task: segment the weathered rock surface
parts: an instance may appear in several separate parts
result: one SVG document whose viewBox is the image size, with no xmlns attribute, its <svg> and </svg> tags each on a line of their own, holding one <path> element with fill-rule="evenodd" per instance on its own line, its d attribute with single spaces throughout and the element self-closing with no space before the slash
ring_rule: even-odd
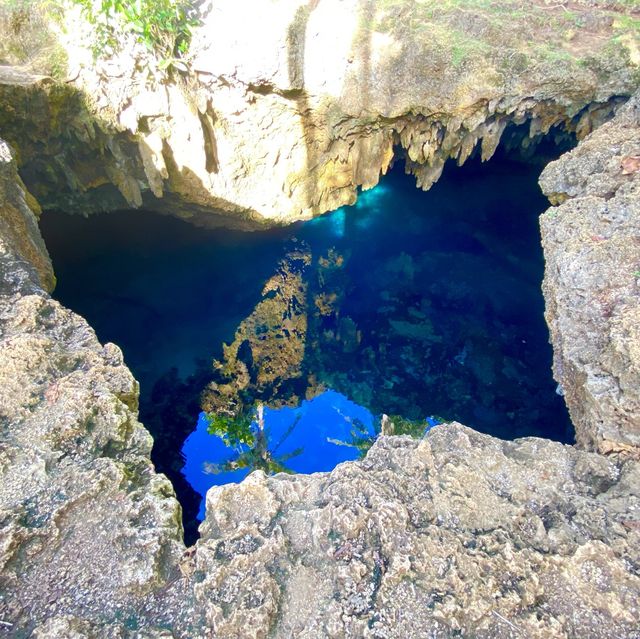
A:
<svg viewBox="0 0 640 639">
<path fill-rule="evenodd" d="M 637 455 L 640 450 L 640 93 L 620 111 L 614 121 L 605 124 L 587 138 L 573 151 L 547 167 L 541 178 L 542 189 L 557 205 L 541 217 L 541 225 L 546 264 L 544 286 L 547 319 L 554 349 L 554 375 L 561 385 L 576 429 L 577 442 L 582 446 L 604 452 L 630 452 Z"/>
<path fill-rule="evenodd" d="M 89 325 L 47 296 L 54 279 L 32 210 L 37 207 L 17 176 L 7 145 L 0 144 L 0 628 L 11 637 L 444 637 L 637 638 L 640 623 L 640 463 L 630 455 L 609 457 L 538 439 L 503 442 L 455 424 L 437 427 L 422 441 L 383 437 L 362 462 L 345 464 L 327 474 L 270 477 L 257 472 L 241 485 L 212 489 L 200 542 L 184 554 L 178 506 L 169 483 L 151 468 L 149 436 L 137 420 L 137 386 L 115 345 L 100 345 Z M 352 199 L 356 185 L 372 186 L 391 159 L 394 144 L 402 146 L 422 186 L 436 179 L 445 156 L 464 161 L 479 138 L 488 158 L 508 121 L 530 122 L 534 134 L 562 121 L 583 136 L 609 115 L 617 95 L 629 95 L 637 85 L 637 47 L 630 3 L 592 0 L 563 5 L 548 2 L 475 4 L 472 15 L 459 3 L 284 1 L 268 5 L 214 2 L 205 7 L 205 23 L 194 41 L 192 66 L 197 77 L 167 86 L 158 79 L 142 79 L 125 54 L 96 72 L 89 62 L 71 71 L 76 87 L 14 70 L 0 71 L 0 125 L 15 144 L 25 182 L 37 184 L 43 203 L 84 210 L 104 198 L 105 208 L 150 203 L 188 216 L 217 210 L 238 224 L 303 218 Z M 638 97 L 543 176 L 545 190 L 564 203 L 542 220 L 548 268 L 545 286 L 558 378 L 563 385 L 581 444 L 608 453 L 638 447 Z M 247 31 L 230 28 L 240 14 Z M 253 57 L 239 55 L 251 42 Z"/>
<path fill-rule="evenodd" d="M 243 484 L 210 489 L 207 498 L 207 516 L 191 567 L 197 603 L 215 637 L 474 637 L 481 638 L 518 637 L 636 637 L 640 621 L 639 527 L 640 501 L 640 465 L 632 460 L 619 467 L 604 457 L 536 438 L 505 442 L 475 432 L 457 424 L 435 427 L 421 443 L 408 438 L 383 438 L 374 445 L 363 462 L 342 464 L 329 474 L 271 477 L 255 472 Z"/>
<path fill-rule="evenodd" d="M 180 538 L 179 508 L 167 480 L 155 474 L 149 461 L 150 439 L 136 419 L 137 386 L 114 345 L 100 346 L 87 323 L 49 298 L 41 286 L 51 273 L 6 146 L 2 147 L 0 179 L 0 435 L 0 619 L 4 636 L 41 638 L 156 637 L 416 637 L 423 636 L 636 638 L 640 620 L 640 463 L 632 459 L 612 458 L 539 439 L 503 442 L 455 424 L 437 427 L 421 442 L 407 438 L 382 438 L 362 462 L 342 464 L 331 473 L 300 476 L 252 474 L 243 484 L 214 488 L 209 494 L 201 541 L 185 554 Z M 19 214 L 28 237 L 18 240 L 12 221 Z"/>
<path fill-rule="evenodd" d="M 15 85 L 0 82 L 0 125 L 6 138 L 22 151 L 19 161 L 25 179 L 45 208 L 63 205 L 70 210 L 145 206 L 202 221 L 240 225 L 274 224 L 306 218 L 354 201 L 357 187 L 373 187 L 396 153 L 406 157 L 420 187 L 427 188 L 438 178 L 447 157 L 463 163 L 478 144 L 485 159 L 492 155 L 508 123 L 529 123 L 532 137 L 559 124 L 583 136 L 609 115 L 619 96 L 629 96 L 640 84 L 637 9 L 624 1 L 573 2 L 570 11 L 561 3 L 506 0 L 488 3 L 394 0 L 234 2 L 211 0 L 202 4 L 202 26 L 196 30 L 190 49 L 190 73 L 171 82 L 164 81 L 156 60 L 132 41 L 122 41 L 121 52 L 96 64 L 91 51 L 91 27 L 74 11 L 67 12 L 68 36 L 58 29 L 57 37 L 70 59 L 69 83 L 51 88 L 44 79 L 19 88 L 28 98 L 20 98 Z M 59 92 L 67 93 L 73 108 L 59 111 Z M 27 112 L 6 107 L 26 100 L 33 107 Z M 49 138 L 40 137 L 41 128 L 52 130 Z"/>
<path fill-rule="evenodd" d="M 0 212 L 0 256 L 4 278 L 13 271 L 18 279 L 5 281 L 5 286 L 11 285 L 11 293 L 25 292 L 29 285 L 39 280 L 42 286 L 48 290 L 53 289 L 55 280 L 51 263 L 38 227 L 36 213 L 39 209 L 36 201 L 27 191 L 17 173 L 16 166 L 11 150 L 7 144 L 0 138 L 0 193 L 2 197 L 0 201 L 2 208 Z"/>
<path fill-rule="evenodd" d="M 33 637 L 109 636 L 105 629 L 92 636 L 80 633 L 84 623 L 60 619 L 65 616 L 85 618 L 104 627 L 114 623 L 123 628 L 145 594 L 163 585 L 182 550 L 180 512 L 170 484 L 164 477 L 155 474 L 149 459 L 152 440 L 137 420 L 138 384 L 124 365 L 121 352 L 114 344 L 100 345 L 88 323 L 50 298 L 41 287 L 52 283 L 51 267 L 34 216 L 27 204 L 7 144 L 0 142 L 0 619 L 5 636 L 27 636 L 42 623 L 46 629 L 35 631 Z"/>
</svg>

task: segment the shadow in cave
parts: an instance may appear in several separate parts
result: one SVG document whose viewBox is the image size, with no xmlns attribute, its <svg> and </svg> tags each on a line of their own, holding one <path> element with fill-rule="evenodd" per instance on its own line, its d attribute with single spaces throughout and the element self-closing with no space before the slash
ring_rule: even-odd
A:
<svg viewBox="0 0 640 639">
<path fill-rule="evenodd" d="M 150 393 L 145 393 L 140 402 L 140 419 L 154 439 L 152 458 L 156 471 L 164 474 L 170 479 L 182 508 L 182 515 L 185 545 L 192 546 L 198 538 L 198 515 L 201 499 L 181 472 L 184 465 L 184 460 L 181 450 L 184 442 L 194 428 L 200 411 L 200 396 L 203 388 L 209 382 L 211 375 L 210 361 L 200 360 L 197 364 L 197 371 L 185 379 L 180 376 L 178 369 L 174 367 L 163 373 L 153 386 Z"/>
<path fill-rule="evenodd" d="M 114 342 L 122 348 L 126 363 L 140 384 L 140 419 L 154 437 L 152 459 L 158 471 L 166 474 L 172 482 L 182 505 L 186 544 L 193 543 L 198 535 L 196 517 L 200 499 L 180 473 L 183 463 L 181 447 L 188 434 L 194 429 L 200 412 L 200 393 L 211 377 L 211 359 L 221 355 L 223 342 L 232 341 L 237 326 L 252 310 L 261 296 L 263 285 L 282 256 L 283 242 L 292 230 L 278 229 L 256 233 L 198 228 L 174 218 L 145 211 L 121 211 L 94 215 L 87 218 L 56 212 L 45 212 L 40 219 L 41 230 L 52 259 L 58 282 L 54 297 L 66 306 L 83 316 L 94 329 L 101 342 Z"/>
</svg>

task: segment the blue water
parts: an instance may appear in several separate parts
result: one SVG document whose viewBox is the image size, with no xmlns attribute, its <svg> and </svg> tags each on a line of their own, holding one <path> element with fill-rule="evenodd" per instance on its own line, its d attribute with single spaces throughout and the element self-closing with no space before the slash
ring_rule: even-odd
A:
<svg viewBox="0 0 640 639">
<path fill-rule="evenodd" d="M 366 409 L 356 404 L 343 395 L 332 391 L 327 391 L 311 400 L 306 400 L 298 407 L 265 408 L 264 418 L 270 450 L 276 459 L 290 458 L 283 462 L 288 471 L 299 473 L 311 473 L 331 470 L 339 463 L 360 458 L 359 450 L 353 443 L 354 427 L 358 435 L 374 437 L 374 416 Z M 227 472 L 207 473 L 205 469 L 207 464 L 213 462 L 221 463 L 249 449 L 244 445 L 234 450 L 225 445 L 220 437 L 208 433 L 205 413 L 200 413 L 195 431 L 187 438 L 182 449 L 186 461 L 182 471 L 194 489 L 203 497 L 211 486 L 242 481 L 250 471 L 246 467 Z M 204 518 L 204 499 L 199 509 L 198 518 Z"/>
<path fill-rule="evenodd" d="M 265 298 L 263 287 L 290 250 L 292 237 L 308 252 L 309 262 L 303 273 L 307 297 L 296 301 L 308 318 L 300 376 L 281 385 L 285 398 L 261 388 L 248 398 L 267 402 L 266 422 L 275 439 L 296 415 L 301 418 L 282 451 L 297 442 L 305 452 L 287 461 L 290 471 L 327 470 L 359 451 L 328 440 L 340 440 L 349 422 L 343 416 L 389 414 L 420 421 L 433 414 L 503 438 L 537 435 L 568 442 L 574 437 L 563 400 L 555 392 L 541 286 L 544 268 L 537 217 L 548 206 L 536 183 L 540 168 L 499 155 L 488 164 L 471 161 L 463 169 L 448 165 L 440 182 L 429 193 L 420 192 L 398 164 L 374 189 L 361 194 L 356 205 L 290 228 L 258 233 L 201 229 L 172 218 L 142 211 L 125 211 L 85 219 L 47 211 L 40 222 L 58 279 L 56 298 L 88 319 L 102 341 L 113 341 L 122 347 L 126 361 L 141 384 L 141 419 L 154 435 L 153 463 L 172 479 L 184 508 L 186 536 L 193 539 L 202 495 L 209 483 L 240 479 L 243 471 L 226 476 L 202 473 L 203 462 L 219 462 L 232 452 L 203 431 L 200 394 L 215 375 L 210 362 L 223 357 L 222 343 L 232 343 L 237 328 Z M 318 311 L 320 299 L 331 299 L 333 307 L 323 314 Z M 320 388 L 333 391 L 307 402 Z"/>
</svg>

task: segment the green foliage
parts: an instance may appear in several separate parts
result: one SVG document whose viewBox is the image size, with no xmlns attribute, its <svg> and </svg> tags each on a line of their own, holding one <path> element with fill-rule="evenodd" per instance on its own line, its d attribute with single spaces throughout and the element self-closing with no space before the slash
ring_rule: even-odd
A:
<svg viewBox="0 0 640 639">
<path fill-rule="evenodd" d="M 271 441 L 269 429 L 265 427 L 262 408 L 254 405 L 237 416 L 207 414 L 208 432 L 221 438 L 227 447 L 233 450 L 233 456 L 221 463 L 204 463 L 204 469 L 206 473 L 217 474 L 247 468 L 251 471 L 262 470 L 268 474 L 293 472 L 286 466 L 287 461 L 305 452 L 301 447 L 288 453 L 278 454 L 280 448 L 297 426 L 301 416 L 296 417 L 278 442 Z M 383 430 L 383 418 L 386 424 L 384 435 L 407 435 L 417 438 L 422 438 L 430 427 L 428 420 L 411 420 L 398 416 L 379 417 L 373 421 L 373 432 L 360 419 L 343 416 L 350 425 L 348 440 L 329 439 L 332 443 L 356 449 L 360 458 L 364 458 L 366 454 Z M 430 420 L 445 424 L 445 419 L 433 415 Z"/>
<path fill-rule="evenodd" d="M 361 458 L 365 456 L 380 434 L 400 436 L 407 435 L 417 439 L 422 438 L 431 427 L 427 420 L 410 420 L 397 415 L 393 415 L 384 417 L 380 416 L 373 421 L 373 433 L 358 419 L 348 419 L 351 425 L 349 441 L 334 440 L 334 443 L 356 448 Z M 430 419 L 440 423 L 448 422 L 444 418 L 433 415 Z M 385 431 L 383 434 L 383 419 L 386 419 Z"/>
<path fill-rule="evenodd" d="M 392 425 L 392 430 L 394 435 L 408 435 L 415 438 L 419 438 L 423 437 L 428 425 L 424 420 L 410 420 L 398 415 L 390 415 L 389 420 Z M 440 423 L 445 421 L 441 418 L 435 417 Z"/>
<path fill-rule="evenodd" d="M 236 417 L 225 415 L 207 414 L 208 427 L 207 428 L 209 434 L 219 436 L 229 448 L 237 448 L 241 445 L 245 445 L 251 447 L 255 445 L 255 437 L 251 425 L 255 418 L 255 410 L 251 411 Z"/>
<path fill-rule="evenodd" d="M 269 452 L 259 448 L 250 448 L 219 464 L 209 462 L 204 464 L 204 472 L 211 474 L 218 474 L 248 468 L 250 473 L 256 470 L 261 470 L 270 475 L 279 473 L 294 474 L 285 464 L 286 461 L 302 453 L 302 449 L 297 449 L 285 455 L 275 458 Z"/>
<path fill-rule="evenodd" d="M 90 23 L 95 25 L 97 33 L 97 49 L 100 54 L 106 49 L 115 47 L 120 33 L 133 33 L 137 40 L 162 57 L 161 68 L 166 69 L 174 67 L 184 70 L 184 63 L 179 60 L 187 52 L 192 34 L 192 28 L 198 24 L 197 14 L 187 0 L 135 0 L 131 2 L 120 0 L 70 0 L 80 6 Z"/>
<path fill-rule="evenodd" d="M 374 430 L 373 434 L 360 419 L 344 416 L 346 421 L 350 424 L 349 440 L 328 439 L 334 444 L 354 448 L 358 451 L 359 456 L 363 458 L 374 443 L 380 433 L 380 420 L 375 420 L 373 425 Z"/>
<path fill-rule="evenodd" d="M 207 414 L 209 434 L 218 436 L 234 453 L 231 458 L 221 463 L 205 463 L 204 467 L 205 473 L 216 474 L 248 468 L 250 472 L 256 470 L 261 470 L 268 474 L 283 473 L 293 473 L 286 465 L 286 462 L 302 453 L 304 449 L 298 448 L 288 453 L 278 455 L 278 450 L 297 426 L 300 417 L 296 418 L 279 441 L 270 447 L 270 441 L 269 432 L 265 429 L 262 408 L 258 406 L 250 409 L 235 417 L 223 415 Z"/>
</svg>

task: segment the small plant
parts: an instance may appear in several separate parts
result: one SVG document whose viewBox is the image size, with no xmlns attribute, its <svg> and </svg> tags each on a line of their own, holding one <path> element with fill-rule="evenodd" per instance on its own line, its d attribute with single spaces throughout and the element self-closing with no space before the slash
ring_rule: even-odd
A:
<svg viewBox="0 0 640 639">
<path fill-rule="evenodd" d="M 371 447 L 375 442 L 380 432 L 380 420 L 373 423 L 373 433 L 361 420 L 344 415 L 342 415 L 351 426 L 348 440 L 329 439 L 330 442 L 337 445 L 350 447 L 356 449 L 360 458 L 364 458 Z"/>
<path fill-rule="evenodd" d="M 115 48 L 120 33 L 132 33 L 138 41 L 162 58 L 160 69 L 177 68 L 181 70 L 187 70 L 182 59 L 188 50 L 193 28 L 199 24 L 197 13 L 187 0 L 135 0 L 131 2 L 120 0 L 70 0 L 75 4 L 80 6 L 90 23 L 96 27 L 97 35 L 96 52 L 101 53 L 108 48 Z"/>
</svg>

